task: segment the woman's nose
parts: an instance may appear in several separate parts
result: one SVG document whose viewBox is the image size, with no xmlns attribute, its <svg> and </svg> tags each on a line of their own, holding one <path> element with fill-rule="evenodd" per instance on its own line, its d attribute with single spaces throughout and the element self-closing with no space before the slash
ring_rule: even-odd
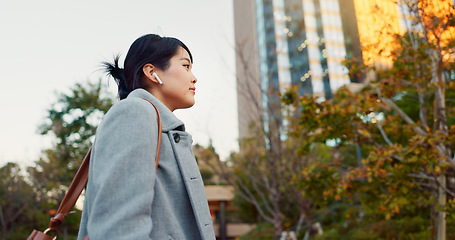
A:
<svg viewBox="0 0 455 240">
<path fill-rule="evenodd" d="M 197 82 L 197 78 L 193 75 L 195 74 L 192 74 L 192 81 L 190 81 L 194 84 Z"/>
</svg>

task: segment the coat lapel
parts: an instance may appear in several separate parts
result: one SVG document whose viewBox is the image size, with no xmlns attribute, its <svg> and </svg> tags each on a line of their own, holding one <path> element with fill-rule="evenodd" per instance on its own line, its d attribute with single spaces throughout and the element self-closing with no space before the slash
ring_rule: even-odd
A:
<svg viewBox="0 0 455 240">
<path fill-rule="evenodd" d="M 203 183 L 202 178 L 195 159 L 191 149 L 192 140 L 190 135 L 184 132 L 171 130 L 168 135 L 176 157 L 179 167 L 195 216 L 202 239 L 214 239 L 213 232 L 213 227 L 210 213 Z M 177 143 L 175 135 L 178 134 L 180 139 Z"/>
</svg>

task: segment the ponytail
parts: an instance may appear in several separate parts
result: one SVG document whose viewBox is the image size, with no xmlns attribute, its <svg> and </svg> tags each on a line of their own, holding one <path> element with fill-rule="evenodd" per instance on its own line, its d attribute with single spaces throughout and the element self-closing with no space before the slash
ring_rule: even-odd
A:
<svg viewBox="0 0 455 240">
<path fill-rule="evenodd" d="M 109 75 L 113 77 L 115 81 L 118 86 L 118 93 L 120 100 L 126 98 L 131 91 L 132 91 L 128 86 L 127 80 L 125 76 L 124 69 L 119 67 L 119 61 L 120 55 L 118 55 L 114 57 L 114 63 L 104 62 L 102 64 L 107 75 Z"/>
</svg>

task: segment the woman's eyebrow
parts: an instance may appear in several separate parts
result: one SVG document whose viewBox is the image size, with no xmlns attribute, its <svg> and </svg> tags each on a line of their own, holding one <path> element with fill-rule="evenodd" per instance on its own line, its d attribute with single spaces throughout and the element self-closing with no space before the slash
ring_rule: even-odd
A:
<svg viewBox="0 0 455 240">
<path fill-rule="evenodd" d="M 181 60 L 186 60 L 190 63 L 191 63 L 190 59 L 183 57 L 185 58 L 181 58 Z"/>
</svg>

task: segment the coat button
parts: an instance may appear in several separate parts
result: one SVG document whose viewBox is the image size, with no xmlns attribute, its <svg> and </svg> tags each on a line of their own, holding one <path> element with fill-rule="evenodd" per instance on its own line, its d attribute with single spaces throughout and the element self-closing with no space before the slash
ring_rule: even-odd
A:
<svg viewBox="0 0 455 240">
<path fill-rule="evenodd" d="M 173 136 L 176 143 L 178 143 L 180 140 L 180 135 L 178 133 L 174 133 Z"/>
</svg>

